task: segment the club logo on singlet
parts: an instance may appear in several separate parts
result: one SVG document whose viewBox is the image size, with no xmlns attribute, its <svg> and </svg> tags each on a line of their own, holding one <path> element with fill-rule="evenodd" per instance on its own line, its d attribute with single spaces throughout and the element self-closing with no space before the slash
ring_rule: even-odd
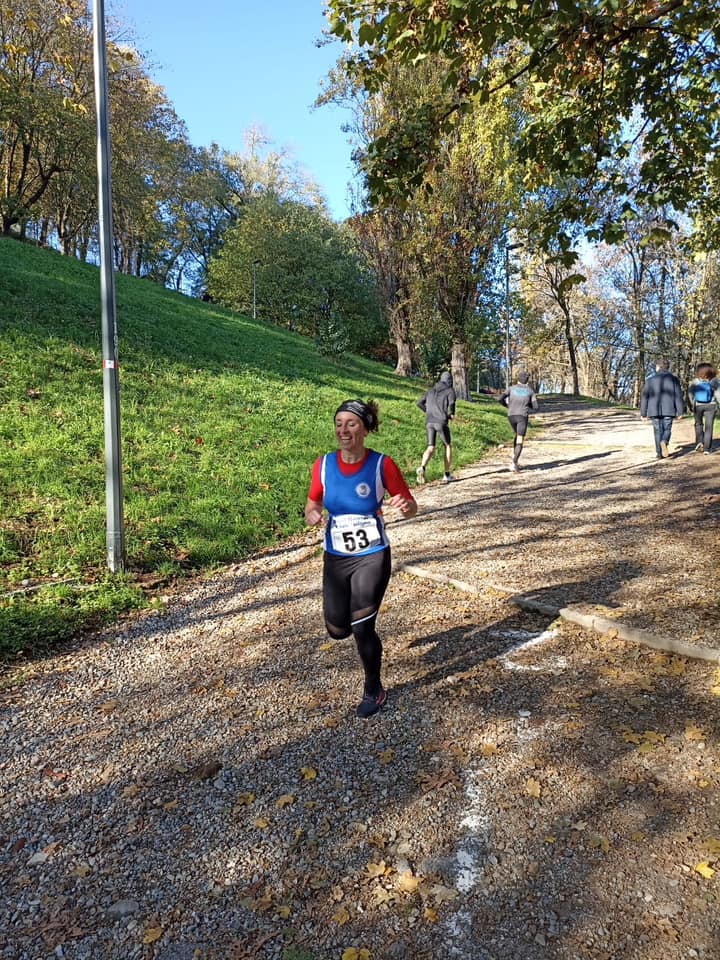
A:
<svg viewBox="0 0 720 960">
<path fill-rule="evenodd" d="M 360 482 L 355 488 L 355 493 L 360 497 L 365 498 L 369 497 L 371 493 L 370 485 L 364 482 Z"/>
</svg>

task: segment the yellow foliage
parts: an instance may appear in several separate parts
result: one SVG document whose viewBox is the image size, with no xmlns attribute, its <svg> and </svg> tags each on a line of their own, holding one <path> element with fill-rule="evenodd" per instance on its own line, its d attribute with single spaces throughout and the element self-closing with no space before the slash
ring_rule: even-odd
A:
<svg viewBox="0 0 720 960">
<path fill-rule="evenodd" d="M 710 866 L 708 861 L 704 861 L 697 864 L 694 868 L 696 872 L 702 876 L 707 879 L 711 879 L 715 875 L 715 870 Z"/>
</svg>

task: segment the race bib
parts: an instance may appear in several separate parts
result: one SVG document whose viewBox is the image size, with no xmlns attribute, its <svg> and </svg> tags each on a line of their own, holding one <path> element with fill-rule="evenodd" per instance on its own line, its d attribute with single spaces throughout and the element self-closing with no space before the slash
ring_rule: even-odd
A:
<svg viewBox="0 0 720 960">
<path fill-rule="evenodd" d="M 330 532 L 332 547 L 337 553 L 350 554 L 359 553 L 382 544 L 382 539 L 377 518 L 373 516 L 347 514 L 333 518 Z"/>
</svg>

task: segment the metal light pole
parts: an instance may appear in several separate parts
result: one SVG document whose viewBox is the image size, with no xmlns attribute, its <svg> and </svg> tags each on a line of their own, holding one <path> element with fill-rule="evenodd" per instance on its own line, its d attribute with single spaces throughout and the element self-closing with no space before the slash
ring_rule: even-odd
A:
<svg viewBox="0 0 720 960">
<path fill-rule="evenodd" d="M 253 320 L 255 320 L 257 312 L 256 307 L 256 270 L 261 261 L 258 259 L 254 259 L 252 266 L 253 268 L 252 273 L 253 295 Z"/>
<path fill-rule="evenodd" d="M 106 551 L 108 568 L 114 573 L 124 569 L 125 564 L 119 390 L 116 311 L 112 240 L 112 202 L 105 23 L 103 0 L 94 0 L 93 27 L 94 77 L 97 129 L 98 209 L 100 259 L 104 417 L 106 492 Z"/>
<path fill-rule="evenodd" d="M 524 243 L 515 243 L 513 244 L 506 244 L 505 249 L 505 352 L 506 374 L 506 390 L 510 390 L 511 380 L 511 365 L 510 342 L 510 301 L 509 278 L 509 251 L 524 247 Z"/>
</svg>

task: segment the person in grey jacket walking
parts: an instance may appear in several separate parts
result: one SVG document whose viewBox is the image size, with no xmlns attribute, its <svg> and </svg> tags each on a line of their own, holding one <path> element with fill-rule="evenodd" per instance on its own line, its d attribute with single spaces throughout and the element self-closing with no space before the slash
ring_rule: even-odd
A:
<svg viewBox="0 0 720 960">
<path fill-rule="evenodd" d="M 511 473 L 520 470 L 518 462 L 523 449 L 524 439 L 527 431 L 529 415 L 531 410 L 537 410 L 539 405 L 537 395 L 529 384 L 529 374 L 523 370 L 517 377 L 517 382 L 500 396 L 500 403 L 507 407 L 509 421 L 514 430 L 513 453 L 510 466 Z"/>
<path fill-rule="evenodd" d="M 643 420 L 652 419 L 657 459 L 668 458 L 673 419 L 682 417 L 685 409 L 682 387 L 678 378 L 669 371 L 669 362 L 665 359 L 659 359 L 655 367 L 655 373 L 646 379 L 641 396 L 641 416 Z"/>
<path fill-rule="evenodd" d="M 444 481 L 449 482 L 453 480 L 451 472 L 452 445 L 449 422 L 455 415 L 456 394 L 453 388 L 452 374 L 444 372 L 437 383 L 417 402 L 417 406 L 425 413 L 427 440 L 427 446 L 423 454 L 421 463 L 416 472 L 417 481 L 420 485 L 425 482 L 425 474 L 426 468 L 435 451 L 436 440 L 438 433 L 444 445 Z"/>
</svg>

